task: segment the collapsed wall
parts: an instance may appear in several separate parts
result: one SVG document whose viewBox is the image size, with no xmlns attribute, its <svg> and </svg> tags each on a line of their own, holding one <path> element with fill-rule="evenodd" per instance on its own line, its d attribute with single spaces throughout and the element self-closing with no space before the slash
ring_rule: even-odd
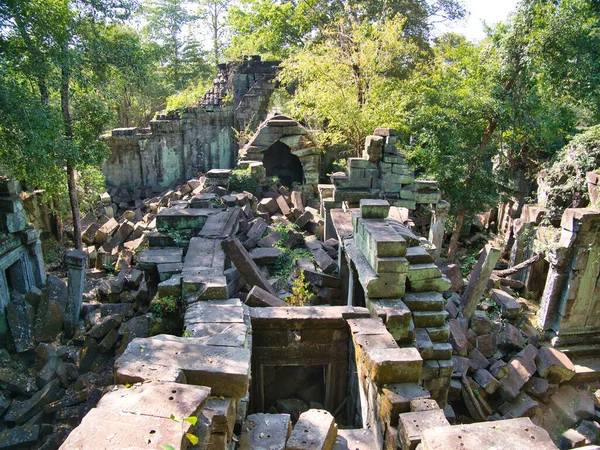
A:
<svg viewBox="0 0 600 450">
<path fill-rule="evenodd" d="M 201 172 L 216 168 L 233 168 L 237 155 L 236 129 L 239 133 L 258 124 L 266 115 L 266 110 L 270 96 L 275 87 L 274 80 L 279 62 L 261 61 L 260 57 L 253 57 L 240 63 L 221 64 L 213 86 L 204 96 L 198 106 L 188 108 L 182 113 L 159 114 L 156 119 L 151 121 L 149 128 L 117 128 L 102 137 L 112 152 L 103 165 L 107 187 L 126 187 L 132 189 L 161 186 L 166 187 L 192 178 Z"/>
</svg>

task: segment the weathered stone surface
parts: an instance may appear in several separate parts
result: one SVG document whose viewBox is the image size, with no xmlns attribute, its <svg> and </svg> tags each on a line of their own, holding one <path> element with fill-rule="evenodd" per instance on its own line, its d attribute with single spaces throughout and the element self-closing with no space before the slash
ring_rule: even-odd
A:
<svg viewBox="0 0 600 450">
<path fill-rule="evenodd" d="M 525 348 L 525 341 L 519 329 L 511 324 L 507 323 L 501 335 L 500 341 L 499 345 L 504 348 L 509 349 L 515 349 L 519 350 Z"/>
<path fill-rule="evenodd" d="M 438 427 L 449 426 L 450 425 L 444 414 L 442 409 L 428 411 L 412 412 L 400 414 L 398 425 L 399 439 L 403 449 L 414 450 L 421 441 L 421 436 L 423 432 L 431 428 Z"/>
<path fill-rule="evenodd" d="M 377 447 L 373 434 L 370 430 L 362 428 L 360 429 L 344 429 L 338 430 L 338 434 L 332 450 L 370 450 Z"/>
<path fill-rule="evenodd" d="M 575 368 L 573 364 L 566 354 L 556 349 L 543 347 L 539 349 L 538 353 L 535 359 L 537 370 L 541 377 L 546 379 L 551 383 L 562 383 L 571 379 L 575 374 Z"/>
<path fill-rule="evenodd" d="M 367 303 L 368 308 L 376 315 L 383 318 L 387 329 L 395 340 L 400 340 L 405 338 L 409 330 L 411 321 L 411 312 L 405 304 L 400 300 L 368 300 Z"/>
<path fill-rule="evenodd" d="M 360 199 L 360 205 L 361 217 L 365 219 L 386 219 L 389 213 L 390 206 L 389 202 L 385 200 L 375 199 Z"/>
<path fill-rule="evenodd" d="M 114 314 L 104 318 L 91 329 L 88 333 L 89 336 L 96 339 L 100 339 L 104 337 L 111 330 L 119 327 L 122 321 L 122 316 L 118 314 Z"/>
<path fill-rule="evenodd" d="M 170 381 L 180 383 L 186 383 L 185 373 L 182 369 L 175 367 L 170 367 L 154 364 L 146 364 L 144 361 L 134 360 L 132 361 L 121 361 L 115 369 L 115 382 L 119 384 L 131 384 L 150 381 Z"/>
<path fill-rule="evenodd" d="M 266 278 L 262 274 L 247 251 L 236 238 L 231 239 L 222 240 L 222 246 L 225 252 L 242 275 L 247 283 L 252 286 L 258 286 L 273 295 L 277 294 Z"/>
<path fill-rule="evenodd" d="M 174 338 L 168 341 L 151 338 L 136 338 L 128 346 L 122 356 L 117 359 L 115 365 L 118 370 L 123 363 L 142 361 L 146 364 L 159 365 L 176 368 L 183 370 L 188 384 L 202 385 L 210 387 L 214 395 L 221 395 L 236 398 L 243 398 L 248 390 L 248 379 L 250 368 L 250 350 L 242 348 L 203 346 L 191 341 L 194 338 Z"/>
<path fill-rule="evenodd" d="M 172 415 L 179 419 L 197 415 L 205 406 L 211 391 L 208 387 L 170 382 L 156 382 L 136 384 L 128 388 L 120 386 L 106 393 L 98 403 L 96 407 L 105 410 L 108 416 L 110 411 L 115 411 L 119 415 L 124 414 L 142 415 L 155 417 L 168 418 Z"/>
<path fill-rule="evenodd" d="M 10 329 L 17 352 L 21 353 L 35 348 L 34 330 L 35 312 L 33 307 L 25 300 L 23 296 L 15 294 L 5 309 L 7 322 Z"/>
<path fill-rule="evenodd" d="M 398 424 L 398 414 L 410 411 L 410 401 L 417 399 L 431 398 L 428 390 L 424 388 L 417 383 L 393 383 L 385 385 L 382 389 L 380 415 L 380 419 L 394 426 Z"/>
<path fill-rule="evenodd" d="M 49 383 L 42 389 L 34 394 L 30 399 L 21 402 L 17 401 L 13 402 L 6 413 L 4 419 L 10 422 L 14 422 L 19 425 L 22 424 L 37 414 L 42 411 L 43 407 L 47 404 L 55 400 L 60 388 L 60 383 L 57 378 Z"/>
<path fill-rule="evenodd" d="M 234 399 L 226 397 L 217 397 L 213 396 L 208 399 L 205 407 L 203 408 L 202 413 L 211 423 L 211 433 L 224 433 L 229 440 L 233 434 L 236 418 L 236 402 Z"/>
<path fill-rule="evenodd" d="M 507 418 L 527 417 L 534 418 L 540 414 L 541 412 L 538 402 L 533 399 L 523 392 L 521 392 L 515 399 L 514 401 L 502 404 L 498 409 L 503 416 Z"/>
<path fill-rule="evenodd" d="M 276 261 L 279 256 L 281 255 L 282 251 L 277 248 L 255 248 L 250 251 L 250 255 L 254 262 L 261 265 L 270 264 Z"/>
<path fill-rule="evenodd" d="M 242 433 L 240 437 L 239 446 L 239 450 L 252 450 L 262 448 L 276 450 L 284 450 L 286 447 L 286 442 L 292 431 L 292 427 L 289 414 L 254 414 L 247 417 L 242 427 Z"/>
<path fill-rule="evenodd" d="M 517 319 L 521 311 L 522 307 L 520 303 L 512 296 L 500 289 L 492 289 L 490 292 L 491 297 L 501 310 L 503 316 L 509 319 Z"/>
<path fill-rule="evenodd" d="M 273 295 L 257 286 L 254 286 L 250 291 L 248 295 L 245 303 L 249 306 L 256 307 L 285 307 L 289 305 L 277 296 Z"/>
<path fill-rule="evenodd" d="M 365 365 L 369 376 L 372 380 L 381 385 L 388 383 L 401 383 L 414 382 L 419 380 L 423 360 L 415 347 L 408 348 L 389 348 L 371 349 L 365 353 Z"/>
<path fill-rule="evenodd" d="M 484 369 L 477 369 L 473 377 L 476 382 L 487 392 L 492 395 L 499 387 L 499 383 L 497 379 L 488 371 Z"/>
<path fill-rule="evenodd" d="M 563 385 L 555 394 L 550 397 L 550 403 L 557 418 L 566 426 L 571 427 L 580 420 L 585 419 L 593 419 L 595 412 L 595 402 L 590 393 L 584 390 L 580 390 L 573 386 L 569 385 Z"/>
<path fill-rule="evenodd" d="M 461 299 L 461 303 L 464 317 L 471 318 L 480 300 L 486 286 L 489 278 L 502 252 L 498 249 L 487 244 L 472 272 L 469 282 Z"/>
<path fill-rule="evenodd" d="M 0 448 L 7 449 L 27 448 L 28 444 L 34 444 L 40 440 L 40 425 L 36 424 L 37 425 L 25 425 L 20 427 L 16 427 L 4 430 L 0 435 Z"/>
<path fill-rule="evenodd" d="M 328 411 L 317 409 L 311 409 L 301 414 L 287 442 L 286 449 L 293 450 L 329 450 L 333 448 L 337 434 L 337 428 L 334 418 Z"/>
<path fill-rule="evenodd" d="M 433 428 L 423 431 L 422 442 L 424 449 L 481 449 L 496 448 L 501 441 L 503 448 L 518 449 L 532 448 L 532 442 L 536 450 L 556 450 L 556 447 L 545 430 L 533 424 L 529 418 L 519 418 L 506 420 Z"/>
<path fill-rule="evenodd" d="M 457 355 L 462 356 L 466 356 L 468 351 L 468 343 L 462 327 L 459 322 L 455 319 L 448 320 L 448 325 L 450 328 L 450 337 L 449 341 Z"/>
</svg>

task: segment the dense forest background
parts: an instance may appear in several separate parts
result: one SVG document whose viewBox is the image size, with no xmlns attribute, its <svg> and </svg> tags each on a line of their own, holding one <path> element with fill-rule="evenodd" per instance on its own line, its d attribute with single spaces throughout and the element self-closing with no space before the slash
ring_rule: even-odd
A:
<svg viewBox="0 0 600 450">
<path fill-rule="evenodd" d="M 279 110 L 323 132 L 318 134 L 323 149 L 350 154 L 359 152 L 365 137 L 378 125 L 398 129 L 403 151 L 422 176 L 438 180 L 445 198 L 451 202 L 456 232 L 470 215 L 496 202 L 503 195 L 534 182 L 540 169 L 567 149 L 569 141 L 582 132 L 597 134 L 600 111 L 600 3 L 594 0 L 522 0 L 506 21 L 486 30 L 487 37 L 476 44 L 457 34 L 433 35 L 436 22 L 462 20 L 467 12 L 458 0 L 192 0 L 1 0 L 0 5 L 0 172 L 21 179 L 29 189 L 45 189 L 50 197 L 69 199 L 70 209 L 77 217 L 81 198 L 103 186 L 99 166 L 108 151 L 98 135 L 113 127 L 146 126 L 158 111 L 182 109 L 194 105 L 215 77 L 217 64 L 255 54 L 282 61 L 279 92 L 273 97 Z M 458 233 L 452 239 L 455 251 Z"/>
</svg>

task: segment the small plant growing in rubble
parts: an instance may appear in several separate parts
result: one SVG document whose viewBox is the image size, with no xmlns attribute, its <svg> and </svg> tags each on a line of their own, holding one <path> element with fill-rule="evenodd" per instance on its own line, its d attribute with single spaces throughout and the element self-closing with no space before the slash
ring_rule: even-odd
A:
<svg viewBox="0 0 600 450">
<path fill-rule="evenodd" d="M 152 312 L 158 317 L 162 317 L 167 314 L 173 314 L 178 310 L 178 306 L 180 301 L 180 297 L 174 296 L 168 296 L 156 298 L 153 302 L 152 308 Z"/>
<path fill-rule="evenodd" d="M 310 302 L 313 296 L 312 292 L 310 290 L 310 283 L 306 282 L 305 279 L 304 271 L 301 271 L 299 277 L 295 279 L 293 284 L 292 291 L 292 295 L 286 299 L 287 303 L 293 306 L 302 306 Z"/>
<path fill-rule="evenodd" d="M 176 246 L 182 248 L 186 247 L 189 244 L 190 238 L 179 231 L 169 229 L 167 232 L 168 236 L 172 239 Z"/>
</svg>

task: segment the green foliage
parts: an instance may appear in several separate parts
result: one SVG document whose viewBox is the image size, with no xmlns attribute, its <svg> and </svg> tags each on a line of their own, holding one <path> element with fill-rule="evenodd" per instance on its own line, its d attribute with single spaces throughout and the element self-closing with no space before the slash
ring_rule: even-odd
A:
<svg viewBox="0 0 600 450">
<path fill-rule="evenodd" d="M 252 176 L 249 168 L 243 170 L 233 170 L 231 175 L 229 179 L 229 188 L 232 192 L 236 192 L 240 193 L 245 191 L 253 193 L 256 193 L 258 188 L 258 181 L 256 177 Z"/>
<path fill-rule="evenodd" d="M 42 247 L 43 259 L 45 264 L 51 267 L 57 267 L 63 264 L 66 252 L 66 247 L 55 239 L 51 237 L 50 238 L 42 240 Z"/>
<path fill-rule="evenodd" d="M 574 137 L 556 156 L 553 163 L 545 172 L 542 178 L 546 192 L 546 206 L 552 211 L 557 213 L 569 207 L 583 207 L 588 205 L 589 201 L 587 186 L 586 173 L 600 168 L 600 125 L 597 125 Z"/>
<path fill-rule="evenodd" d="M 284 85 L 296 87 L 291 104 L 292 115 L 302 117 L 315 128 L 323 127 L 324 132 L 318 135 L 319 143 L 323 146 L 341 144 L 353 149 L 356 154 L 360 153 L 364 144 L 364 138 L 378 126 L 388 126 L 401 130 L 407 130 L 405 107 L 405 77 L 419 55 L 418 46 L 401 37 L 406 18 L 396 16 L 385 21 L 370 22 L 366 19 L 354 22 L 345 28 L 341 22 L 323 31 L 323 39 L 311 43 L 283 62 L 283 69 L 279 77 Z"/>
<path fill-rule="evenodd" d="M 475 255 L 471 255 L 469 256 L 468 256 L 462 261 L 460 269 L 461 273 L 462 276 L 465 277 L 470 274 L 474 266 L 477 262 Z"/>
<path fill-rule="evenodd" d="M 283 280 L 287 280 L 292 273 L 296 270 L 296 262 L 298 258 L 304 257 L 312 259 L 313 261 L 314 257 L 311 252 L 305 249 L 299 249 L 279 248 L 283 251 L 269 268 L 271 274 Z"/>
<path fill-rule="evenodd" d="M 166 100 L 167 104 L 166 109 L 168 111 L 178 111 L 181 113 L 190 107 L 197 106 L 199 101 L 212 84 L 207 78 L 206 80 L 201 80 L 197 83 L 193 83 L 182 90 L 172 95 L 168 96 Z"/>
<path fill-rule="evenodd" d="M 301 271 L 299 277 L 294 280 L 292 288 L 292 295 L 286 298 L 285 301 L 291 306 L 303 306 L 311 301 L 313 295 L 310 289 L 310 283 L 306 282 L 305 279 L 304 271 Z"/>
<path fill-rule="evenodd" d="M 190 241 L 190 235 L 178 230 L 167 229 L 166 234 L 172 239 L 177 247 L 184 248 L 188 246 Z"/>
<path fill-rule="evenodd" d="M 107 274 L 114 274 L 114 273 L 116 269 L 115 263 L 111 261 L 104 263 L 103 267 Z"/>
<path fill-rule="evenodd" d="M 164 297 L 158 297 L 153 300 L 152 305 L 152 311 L 158 318 L 168 315 L 172 314 L 178 311 L 181 298 L 174 296 L 166 296 Z"/>
</svg>

